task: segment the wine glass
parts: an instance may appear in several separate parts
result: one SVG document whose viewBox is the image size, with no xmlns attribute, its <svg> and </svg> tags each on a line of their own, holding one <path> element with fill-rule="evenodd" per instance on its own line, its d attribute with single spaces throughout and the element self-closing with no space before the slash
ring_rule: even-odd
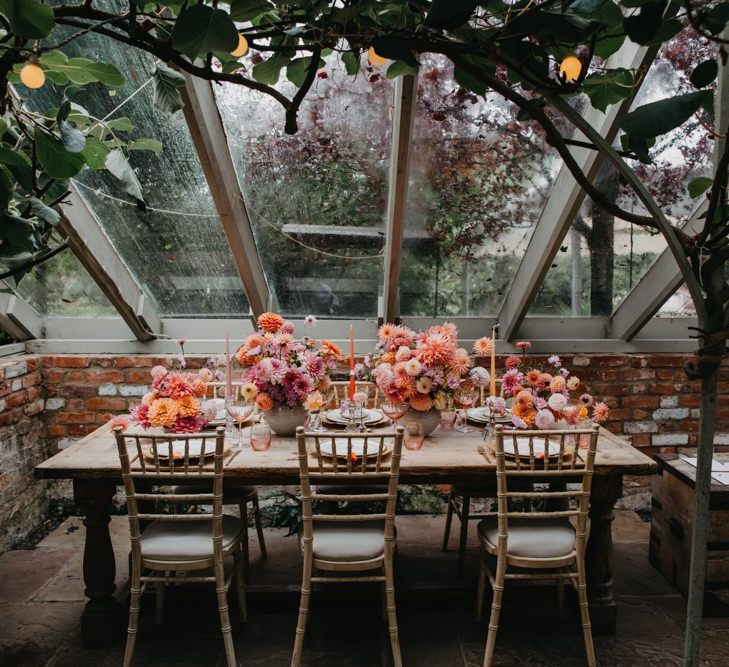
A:
<svg viewBox="0 0 729 667">
<path fill-rule="evenodd" d="M 467 410 L 473 406 L 476 400 L 478 392 L 473 386 L 461 386 L 454 391 L 453 398 L 456 407 L 462 410 L 460 425 L 455 429 L 462 433 L 470 433 L 475 430 L 467 425 Z"/>
<path fill-rule="evenodd" d="M 380 408 L 385 415 L 396 425 L 399 420 L 405 415 L 409 408 L 407 403 L 396 401 L 388 401 L 383 402 L 380 406 Z"/>
<path fill-rule="evenodd" d="M 234 423 L 238 425 L 238 436 L 236 444 L 238 448 L 242 447 L 242 429 L 243 423 L 249 419 L 254 410 L 254 404 L 241 398 L 229 398 L 226 404 L 226 412 Z"/>
</svg>

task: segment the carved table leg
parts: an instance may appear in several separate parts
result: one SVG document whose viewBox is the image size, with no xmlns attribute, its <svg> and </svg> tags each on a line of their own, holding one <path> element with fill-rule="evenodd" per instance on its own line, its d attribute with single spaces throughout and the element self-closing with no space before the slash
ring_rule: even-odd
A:
<svg viewBox="0 0 729 667">
<path fill-rule="evenodd" d="M 113 596 L 116 589 L 115 580 L 115 558 L 109 533 L 110 505 L 116 489 L 115 481 L 106 479 L 74 479 L 74 496 L 76 504 L 81 507 L 85 515 L 84 524 L 86 531 L 83 561 L 83 573 L 85 585 L 85 596 L 89 598 L 81 618 L 82 642 L 85 648 L 107 647 L 113 645 L 119 637 L 120 623 L 119 603 Z"/>
<path fill-rule="evenodd" d="M 590 531 L 586 551 L 586 566 L 590 619 L 594 635 L 613 635 L 616 629 L 616 608 L 613 591 L 614 549 L 612 539 L 612 523 L 614 519 L 613 507 L 622 494 L 622 475 L 606 476 L 596 475 L 593 479 L 589 513 L 590 521 Z"/>
</svg>

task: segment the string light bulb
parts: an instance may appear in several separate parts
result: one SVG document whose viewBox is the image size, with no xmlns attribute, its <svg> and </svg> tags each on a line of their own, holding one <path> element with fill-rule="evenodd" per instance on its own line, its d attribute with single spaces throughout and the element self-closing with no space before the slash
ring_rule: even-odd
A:
<svg viewBox="0 0 729 667">
<path fill-rule="evenodd" d="M 560 74 L 569 82 L 578 80 L 582 70 L 582 63 L 576 55 L 571 54 L 564 57 L 560 66 Z"/>
<path fill-rule="evenodd" d="M 247 40 L 242 34 L 239 34 L 239 38 L 238 45 L 230 54 L 236 58 L 244 56 L 247 54 L 249 48 Z"/>
<path fill-rule="evenodd" d="M 381 56 L 376 53 L 374 47 L 370 47 L 367 52 L 367 56 L 369 64 L 373 67 L 383 67 L 388 61 L 388 59 Z"/>
<path fill-rule="evenodd" d="M 39 89 L 44 85 L 46 77 L 42 69 L 38 64 L 35 58 L 31 57 L 22 68 L 20 71 L 20 78 L 23 85 L 30 89 Z"/>
</svg>

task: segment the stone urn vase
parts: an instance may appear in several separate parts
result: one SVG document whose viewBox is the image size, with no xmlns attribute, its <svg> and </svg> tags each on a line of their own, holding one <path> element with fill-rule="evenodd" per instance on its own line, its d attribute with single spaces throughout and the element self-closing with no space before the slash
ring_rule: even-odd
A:
<svg viewBox="0 0 729 667">
<path fill-rule="evenodd" d="M 427 411 L 421 411 L 415 410 L 411 407 L 399 421 L 399 424 L 406 428 L 407 423 L 415 421 L 421 423 L 425 438 L 436 429 L 440 421 L 440 410 L 433 408 Z"/>
<path fill-rule="evenodd" d="M 302 405 L 298 405 L 292 408 L 287 405 L 274 404 L 272 409 L 263 413 L 263 418 L 270 427 L 273 432 L 277 435 L 286 437 L 295 435 L 297 427 L 305 425 L 307 418 L 307 413 Z"/>
</svg>

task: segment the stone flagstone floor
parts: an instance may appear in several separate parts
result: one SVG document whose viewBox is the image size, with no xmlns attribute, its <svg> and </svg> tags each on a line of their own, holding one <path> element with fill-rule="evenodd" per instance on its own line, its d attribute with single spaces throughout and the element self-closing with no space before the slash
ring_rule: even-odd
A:
<svg viewBox="0 0 729 667">
<path fill-rule="evenodd" d="M 32 550 L 7 552 L 0 557 L 0 665 L 74 667 L 120 665 L 123 654 L 122 639 L 111 649 L 83 650 L 77 626 L 84 603 L 81 564 L 84 530 L 79 518 L 70 518 Z M 420 667 L 481 666 L 487 626 L 472 621 L 477 555 L 475 542 L 471 546 L 467 571 L 462 583 L 456 579 L 456 538 L 447 554 L 439 549 L 444 517 L 397 517 L 400 558 L 398 613 L 404 664 Z M 681 664 L 684 599 L 647 563 L 649 526 L 633 512 L 618 512 L 615 527 L 617 573 L 615 585 L 619 617 L 617 635 L 595 638 L 599 665 L 668 667 Z M 295 537 L 285 537 L 281 530 L 266 530 L 269 558 L 261 562 L 253 530 L 251 534 L 252 561 L 248 624 L 243 628 L 234 617 L 233 630 L 239 665 L 281 667 L 290 663 L 298 601 L 297 592 L 301 563 Z M 312 626 L 305 643 L 304 664 L 319 667 L 366 667 L 391 664 L 387 634 L 381 622 L 379 592 L 365 584 L 356 587 L 332 586 L 314 593 Z M 565 622 L 558 621 L 553 587 L 507 587 L 497 648 L 497 665 L 584 665 L 584 653 L 577 615 L 573 605 Z M 154 626 L 152 596 L 145 597 L 135 659 L 137 665 L 224 665 L 215 598 L 211 588 L 180 587 L 167 593 L 163 625 Z M 729 665 L 729 619 L 721 608 L 704 623 L 704 665 Z M 127 517 L 113 517 L 112 536 L 117 555 L 119 595 L 126 591 L 125 567 L 128 544 Z"/>
</svg>

